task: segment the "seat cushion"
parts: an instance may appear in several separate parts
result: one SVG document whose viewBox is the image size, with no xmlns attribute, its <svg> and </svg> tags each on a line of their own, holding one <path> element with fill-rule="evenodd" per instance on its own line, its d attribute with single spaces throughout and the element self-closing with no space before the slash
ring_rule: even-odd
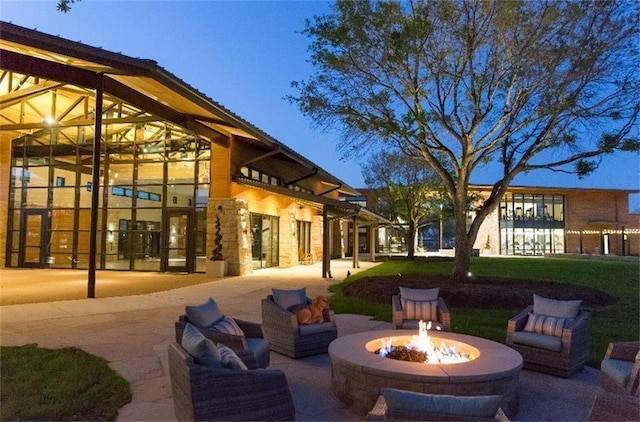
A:
<svg viewBox="0 0 640 422">
<path fill-rule="evenodd" d="M 621 387 L 626 387 L 628 383 L 634 366 L 634 362 L 612 359 L 603 359 L 601 362 L 601 371 L 607 374 L 615 380 Z"/>
<path fill-rule="evenodd" d="M 233 318 L 225 316 L 220 320 L 213 325 L 208 328 L 214 331 L 222 333 L 240 336 L 244 337 L 245 335 L 241 328 L 238 325 Z"/>
<path fill-rule="evenodd" d="M 401 298 L 416 301 L 428 301 L 437 300 L 439 295 L 439 288 L 425 289 L 414 289 L 406 287 L 400 286 L 399 285 L 400 295 Z"/>
<path fill-rule="evenodd" d="M 567 319 L 542 314 L 538 314 L 534 312 L 529 312 L 528 319 L 523 331 L 532 332 L 558 337 L 562 337 L 563 329 L 566 323 Z"/>
<path fill-rule="evenodd" d="M 223 315 L 215 301 L 210 297 L 207 302 L 201 305 L 191 306 L 187 305 L 185 308 L 189 322 L 199 327 L 206 328 L 211 326 L 223 318 Z"/>
<path fill-rule="evenodd" d="M 533 312 L 539 314 L 562 318 L 570 319 L 575 318 L 578 314 L 582 300 L 569 300 L 569 301 L 549 299 L 535 294 L 533 294 Z"/>
<path fill-rule="evenodd" d="M 299 332 L 301 336 L 313 335 L 318 333 L 330 331 L 333 331 L 337 328 L 333 322 L 323 322 L 325 323 L 299 325 Z"/>
<path fill-rule="evenodd" d="M 416 320 L 425 320 L 423 321 L 437 320 L 437 314 L 438 300 L 422 301 L 417 301 L 401 298 L 401 302 L 403 315 L 403 319 Z"/>
<path fill-rule="evenodd" d="M 274 302 L 284 309 L 288 310 L 294 306 L 307 303 L 306 288 L 302 288 L 300 289 L 287 290 L 285 289 L 272 289 L 273 296 Z"/>
<path fill-rule="evenodd" d="M 222 368 L 223 364 L 222 357 L 218 348 L 213 342 L 202 335 L 198 329 L 188 322 L 185 327 L 181 341 L 181 345 L 193 358 L 195 363 L 215 368 Z"/>
<path fill-rule="evenodd" d="M 256 357 L 261 356 L 268 355 L 270 352 L 269 344 L 267 340 L 263 338 L 246 338 L 247 345 L 247 349 L 251 351 Z"/>
<path fill-rule="evenodd" d="M 547 350 L 556 352 L 560 352 L 562 349 L 562 339 L 558 337 L 541 334 L 533 332 L 518 331 L 513 334 L 513 342 L 515 343 Z"/>
<path fill-rule="evenodd" d="M 422 412 L 431 414 L 454 415 L 468 417 L 491 418 L 496 415 L 502 399 L 500 395 L 482 396 L 460 396 L 444 395 L 426 394 L 390 388 L 382 388 L 382 394 L 391 413 L 401 411 Z"/>
</svg>

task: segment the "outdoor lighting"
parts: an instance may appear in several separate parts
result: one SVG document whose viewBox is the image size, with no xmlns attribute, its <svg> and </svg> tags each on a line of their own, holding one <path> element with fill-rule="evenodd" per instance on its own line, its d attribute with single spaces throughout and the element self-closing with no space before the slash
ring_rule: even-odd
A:
<svg viewBox="0 0 640 422">
<path fill-rule="evenodd" d="M 52 117 L 45 117 L 44 122 L 46 124 L 50 126 L 54 125 L 56 122 L 56 120 Z"/>
</svg>

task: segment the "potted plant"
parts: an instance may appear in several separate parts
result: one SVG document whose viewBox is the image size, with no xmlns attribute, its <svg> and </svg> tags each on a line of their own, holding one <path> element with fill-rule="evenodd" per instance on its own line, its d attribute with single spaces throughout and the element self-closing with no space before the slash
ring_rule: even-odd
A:
<svg viewBox="0 0 640 422">
<path fill-rule="evenodd" d="M 222 206 L 219 205 L 217 209 L 216 215 L 215 230 L 214 247 L 211 258 L 207 261 L 206 270 L 207 275 L 211 277 L 224 277 L 226 272 L 226 261 L 223 256 L 222 251 L 221 217 L 223 214 Z"/>
</svg>

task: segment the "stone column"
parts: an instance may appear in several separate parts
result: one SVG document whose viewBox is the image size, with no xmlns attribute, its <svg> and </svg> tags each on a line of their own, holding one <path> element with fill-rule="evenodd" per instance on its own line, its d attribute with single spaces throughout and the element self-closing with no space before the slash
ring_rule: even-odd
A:
<svg viewBox="0 0 640 422">
<path fill-rule="evenodd" d="M 218 212 L 221 220 L 222 250 L 223 257 L 227 264 L 226 276 L 246 275 L 252 273 L 251 258 L 251 247 L 249 214 L 247 209 L 248 205 L 246 201 L 233 198 L 210 198 L 208 202 L 207 227 L 207 258 L 209 259 L 215 247 L 214 241 L 216 233 L 215 225 Z"/>
<path fill-rule="evenodd" d="M 279 267 L 290 267 L 298 264 L 297 232 L 296 211 L 289 209 L 280 209 L 280 216 L 279 239 Z"/>
</svg>

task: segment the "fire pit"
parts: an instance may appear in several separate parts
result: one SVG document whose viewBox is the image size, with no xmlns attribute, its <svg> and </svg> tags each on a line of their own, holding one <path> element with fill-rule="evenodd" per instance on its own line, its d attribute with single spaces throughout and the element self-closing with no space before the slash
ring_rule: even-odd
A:
<svg viewBox="0 0 640 422">
<path fill-rule="evenodd" d="M 382 331 L 369 331 L 340 337 L 332 342 L 329 347 L 332 369 L 332 388 L 334 395 L 346 405 L 359 413 L 366 414 L 374 405 L 382 387 L 388 387 L 424 393 L 464 396 L 483 395 L 499 395 L 503 397 L 502 407 L 507 416 L 513 417 L 518 412 L 518 397 L 517 392 L 520 372 L 523 362 L 521 355 L 505 345 L 484 339 L 467 335 L 445 332 L 431 332 L 429 336 L 431 344 L 438 345 L 445 344 L 447 350 L 456 349 L 457 353 L 471 358 L 448 364 L 438 359 L 430 359 L 431 363 L 413 362 L 386 358 L 375 352 L 385 346 L 408 345 L 416 336 L 415 331 L 399 330 L 384 330 Z"/>
</svg>

